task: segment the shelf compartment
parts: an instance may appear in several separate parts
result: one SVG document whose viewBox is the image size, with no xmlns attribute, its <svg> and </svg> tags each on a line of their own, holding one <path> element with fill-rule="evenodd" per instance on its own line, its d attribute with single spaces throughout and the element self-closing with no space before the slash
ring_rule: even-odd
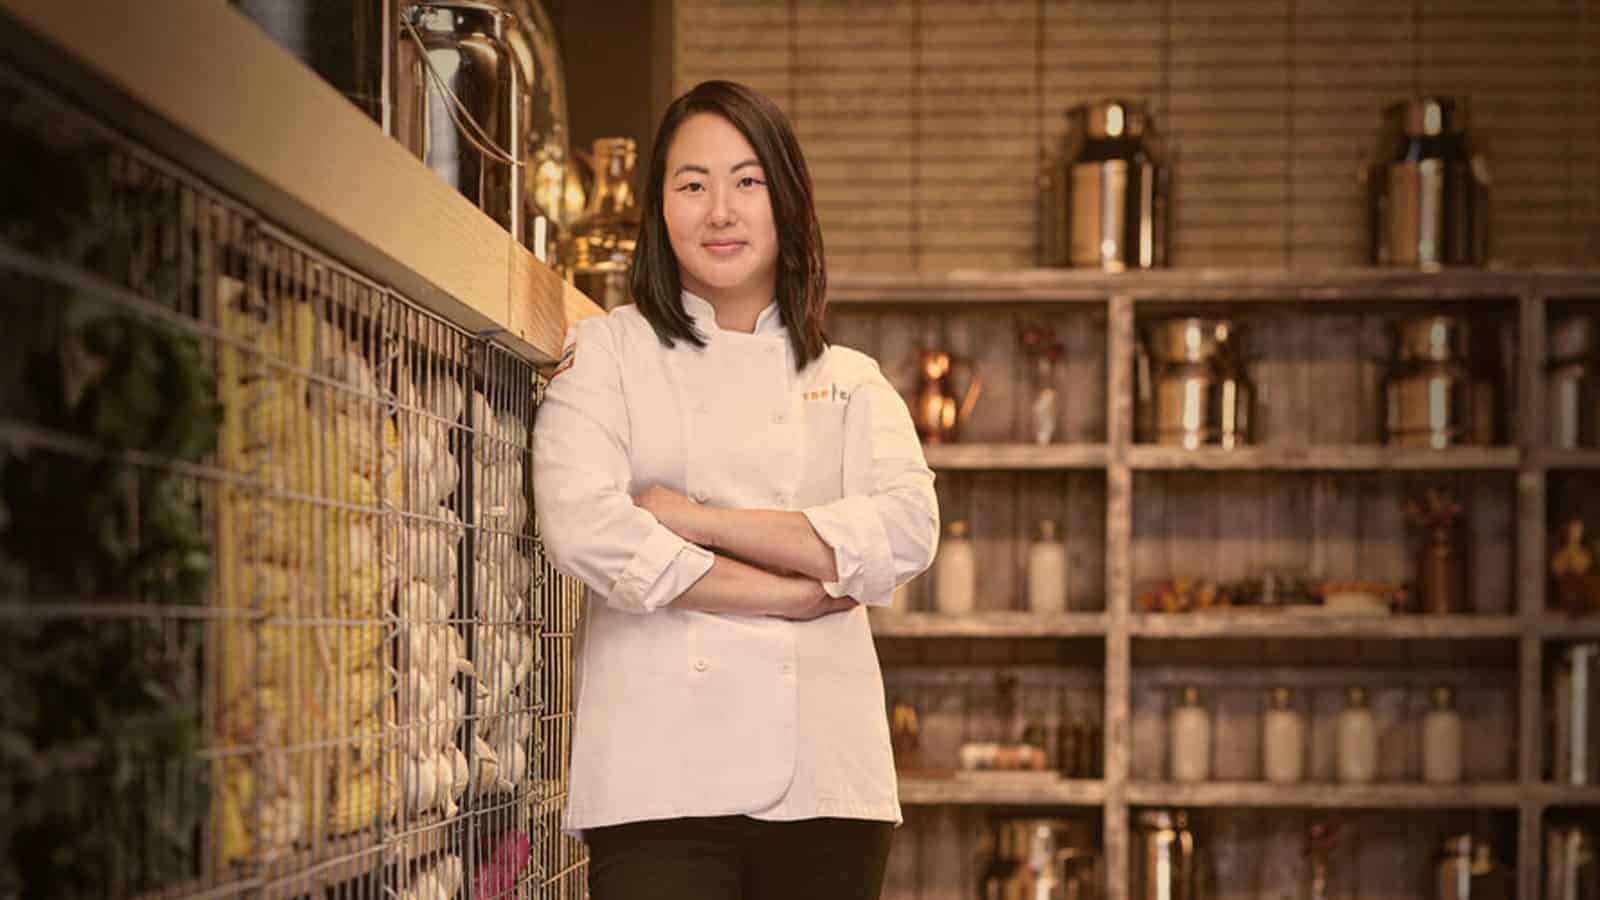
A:
<svg viewBox="0 0 1600 900">
<path fill-rule="evenodd" d="M 1366 445 L 1273 447 L 1257 446 L 1227 450 L 1215 448 L 1188 449 L 1155 445 L 1135 445 L 1128 449 L 1129 468 L 1150 471 L 1218 471 L 1241 470 L 1279 471 L 1369 471 L 1392 470 L 1423 471 L 1515 471 L 1521 463 L 1522 453 L 1517 447 L 1459 447 L 1439 450 Z"/>
<path fill-rule="evenodd" d="M 1137 638 L 1188 640 L 1273 638 L 1333 639 L 1340 638 L 1362 638 L 1396 640 L 1456 640 L 1515 639 L 1523 630 L 1519 618 L 1509 615 L 1470 615 L 1436 616 L 1409 614 L 1359 616 L 1304 615 L 1282 612 L 1241 611 L 1237 612 L 1150 613 L 1133 615 L 1130 622 L 1130 633 Z"/>
<path fill-rule="evenodd" d="M 1461 503 L 1465 510 L 1460 550 L 1467 570 L 1465 608 L 1474 616 L 1511 616 L 1518 608 L 1517 562 L 1517 474 L 1513 472 L 1414 472 L 1397 471 L 1293 473 L 1250 471 L 1133 473 L 1132 532 L 1129 550 L 1133 610 L 1145 611 L 1139 599 L 1162 579 L 1183 578 L 1231 583 L 1272 573 L 1303 576 L 1314 581 L 1356 579 L 1402 585 L 1414 579 L 1419 532 L 1406 521 L 1405 502 L 1440 489 Z"/>
<path fill-rule="evenodd" d="M 993 638 L 1062 638 L 1103 636 L 1107 630 L 1107 614 L 1100 612 L 1046 614 L 1018 611 L 996 611 L 957 616 L 931 612 L 892 612 L 873 610 L 870 619 L 874 636 L 889 638 L 951 637 Z"/>
<path fill-rule="evenodd" d="M 1517 808 L 1523 799 L 1523 790 L 1516 783 L 1498 783 L 1439 785 L 1392 783 L 1357 785 L 1311 783 L 1280 785 L 1261 782 L 1212 782 L 1193 784 L 1153 781 L 1136 781 L 1128 784 L 1125 792 L 1129 805 L 1197 808 L 1212 807 L 1342 809 L 1402 809 Z"/>
<path fill-rule="evenodd" d="M 923 447 L 929 467 L 939 470 L 1042 470 L 1101 469 L 1107 465 L 1110 455 L 1105 445 L 1089 444 L 972 443 L 932 445 Z"/>
<path fill-rule="evenodd" d="M 1098 780 L 1063 779 L 1056 783 L 1016 782 L 968 780 L 958 777 L 943 778 L 901 777 L 899 781 L 900 803 L 910 805 L 1072 806 L 1098 806 L 1104 803 L 1106 794 L 1104 783 Z"/>
</svg>

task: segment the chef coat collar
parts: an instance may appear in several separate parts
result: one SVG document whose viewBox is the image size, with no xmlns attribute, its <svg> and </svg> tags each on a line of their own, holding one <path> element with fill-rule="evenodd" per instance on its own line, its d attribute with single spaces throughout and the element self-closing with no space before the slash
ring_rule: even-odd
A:
<svg viewBox="0 0 1600 900">
<path fill-rule="evenodd" d="M 684 289 L 681 294 L 681 300 L 684 310 L 704 334 L 724 331 L 717 326 L 715 307 L 708 301 Z M 775 336 L 781 334 L 784 329 L 779 304 L 775 299 L 759 314 L 752 333 L 756 336 Z"/>
</svg>

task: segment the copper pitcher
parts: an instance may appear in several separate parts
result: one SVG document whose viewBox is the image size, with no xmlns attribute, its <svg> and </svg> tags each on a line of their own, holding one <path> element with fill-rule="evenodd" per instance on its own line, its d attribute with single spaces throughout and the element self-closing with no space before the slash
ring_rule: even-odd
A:
<svg viewBox="0 0 1600 900">
<path fill-rule="evenodd" d="M 981 391 L 982 380 L 974 362 L 944 351 L 923 349 L 916 352 L 917 380 L 912 408 L 916 429 L 921 440 L 930 445 L 957 441 L 960 427 L 970 415 Z M 968 373 L 968 386 L 962 397 L 958 400 L 949 378 L 955 368 L 965 368 Z"/>
</svg>

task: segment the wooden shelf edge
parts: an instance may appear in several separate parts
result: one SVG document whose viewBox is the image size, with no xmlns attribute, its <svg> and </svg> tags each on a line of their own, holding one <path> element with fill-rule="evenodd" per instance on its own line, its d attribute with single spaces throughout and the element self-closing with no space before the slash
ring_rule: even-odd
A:
<svg viewBox="0 0 1600 900">
<path fill-rule="evenodd" d="M 1389 469 L 1416 471 L 1516 471 L 1522 460 L 1522 453 L 1517 447 L 1468 447 L 1434 450 L 1361 445 L 1310 447 L 1248 447 L 1230 450 L 1207 448 L 1192 450 L 1169 446 L 1135 445 L 1128 448 L 1128 462 L 1131 469 L 1149 471 L 1205 470 L 1372 471 Z"/>
<path fill-rule="evenodd" d="M 1106 445 L 1084 444 L 1039 445 L 1024 443 L 969 443 L 925 445 L 924 452 L 930 468 L 947 470 L 1004 470 L 1101 469 L 1109 463 L 1110 453 Z"/>
<path fill-rule="evenodd" d="M 1581 617 L 1574 617 L 1558 614 L 1546 614 L 1535 619 L 1533 627 L 1536 633 L 1542 637 L 1549 638 L 1591 639 L 1600 638 L 1600 613 Z"/>
<path fill-rule="evenodd" d="M 1592 785 L 1585 786 L 1565 785 L 1547 782 L 1539 785 L 1535 790 L 1541 804 L 1547 807 L 1600 807 L 1600 786 Z"/>
<path fill-rule="evenodd" d="M 1051 784 L 1022 784 L 1010 785 L 962 780 L 956 777 L 945 779 L 901 777 L 899 781 L 900 802 L 904 805 L 1013 805 L 1096 806 L 1104 803 L 1106 795 L 1104 783 L 1098 780 L 1064 780 Z"/>
<path fill-rule="evenodd" d="M 1518 785 L 1509 783 L 1470 784 L 1444 786 L 1415 784 L 1381 783 L 1366 785 L 1315 784 L 1277 785 L 1261 782 L 1214 782 L 1190 785 L 1166 782 L 1136 781 L 1127 784 L 1126 795 L 1129 805 L 1146 806 L 1197 807 L 1396 809 L 1516 808 L 1525 794 Z"/>
<path fill-rule="evenodd" d="M 97 0 L 63 4 L 45 0 L 0 0 L 0 25 L 0 46 L 14 63 L 114 127 L 258 211 L 275 225 L 462 328 L 487 335 L 538 365 L 558 360 L 565 332 L 573 320 L 602 311 L 512 240 L 508 233 L 430 171 L 333 88 L 226 3 L 186 3 L 161 15 L 128 15 L 126 4 Z"/>
<path fill-rule="evenodd" d="M 1104 612 L 1090 612 L 1055 614 L 1039 614 L 1022 611 L 1001 611 L 954 616 L 933 612 L 892 612 L 874 609 L 869 617 L 874 636 L 886 638 L 948 637 L 1029 637 L 1048 638 L 1099 637 L 1107 634 L 1108 618 Z"/>
<path fill-rule="evenodd" d="M 1572 450 L 1544 449 L 1536 452 L 1533 457 L 1537 465 L 1548 470 L 1600 470 L 1600 449 L 1578 449 Z"/>
<path fill-rule="evenodd" d="M 1341 638 L 1363 638 L 1405 640 L 1517 639 L 1522 633 L 1522 621 L 1515 615 L 1477 615 L 1435 616 L 1412 614 L 1371 615 L 1367 616 L 1303 615 L 1281 612 L 1248 612 L 1140 613 L 1130 616 L 1130 632 L 1133 637 L 1184 640 L 1274 638 L 1334 639 Z"/>
<path fill-rule="evenodd" d="M 1305 270 L 1199 267 L 1116 273 L 1067 269 L 957 270 L 938 272 L 839 272 L 830 277 L 829 302 L 844 304 L 948 304 L 1105 303 L 1113 295 L 1131 296 L 1137 301 L 1174 302 L 1442 302 L 1497 298 L 1509 299 L 1543 291 L 1555 296 L 1600 295 L 1600 271 L 1551 267 L 1519 269 L 1459 268 L 1432 273 L 1372 267 L 1351 267 Z"/>
</svg>

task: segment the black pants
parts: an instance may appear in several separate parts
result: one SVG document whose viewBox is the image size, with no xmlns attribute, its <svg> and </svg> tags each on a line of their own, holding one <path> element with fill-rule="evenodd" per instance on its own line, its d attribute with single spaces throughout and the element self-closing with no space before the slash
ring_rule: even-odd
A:
<svg viewBox="0 0 1600 900">
<path fill-rule="evenodd" d="M 890 822 L 827 818 L 772 823 L 738 815 L 638 822 L 586 830 L 585 837 L 590 851 L 589 882 L 591 900 L 846 900 L 877 900 L 880 894 L 894 827 Z"/>
</svg>

